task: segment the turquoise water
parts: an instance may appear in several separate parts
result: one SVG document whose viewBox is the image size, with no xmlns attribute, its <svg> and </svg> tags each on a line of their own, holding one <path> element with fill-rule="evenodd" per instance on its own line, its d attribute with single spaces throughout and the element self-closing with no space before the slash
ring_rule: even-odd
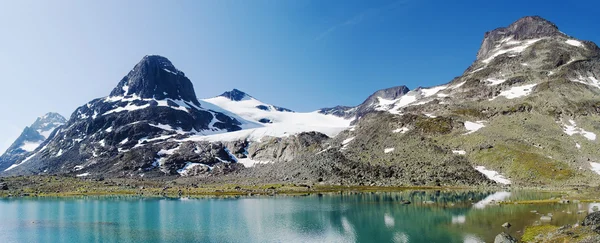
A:
<svg viewBox="0 0 600 243">
<path fill-rule="evenodd" d="M 0 199 L 0 236 L 3 242 L 472 242 L 493 241 L 494 236 L 503 231 L 501 224 L 508 221 L 514 226 L 508 231 L 514 235 L 519 235 L 524 226 L 534 224 L 542 214 L 554 213 L 552 224 L 575 223 L 586 215 L 576 213 L 581 210 L 590 211 L 595 205 L 581 204 L 533 206 L 519 205 L 499 206 L 486 204 L 493 199 L 523 199 L 546 198 L 557 195 L 536 193 L 482 192 L 458 192 L 413 191 L 397 193 L 375 193 L 262 197 L 246 197 L 222 199 L 187 199 L 106 198 L 36 199 Z M 412 204 L 404 205 L 400 200 L 410 200 Z M 535 209 L 539 214 L 530 212 Z"/>
</svg>

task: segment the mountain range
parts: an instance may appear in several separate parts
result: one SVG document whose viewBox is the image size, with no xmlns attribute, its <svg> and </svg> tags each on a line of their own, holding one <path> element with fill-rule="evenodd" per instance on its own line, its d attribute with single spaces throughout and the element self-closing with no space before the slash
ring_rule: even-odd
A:
<svg viewBox="0 0 600 243">
<path fill-rule="evenodd" d="M 263 102 L 242 91 L 234 89 L 212 98 L 197 99 L 192 82 L 166 58 L 159 56 L 146 56 L 125 76 L 107 96 L 92 100 L 76 109 L 67 121 L 53 112 L 40 118 L 22 134 L 0 159 L 1 175 L 64 174 L 85 178 L 110 177 L 189 177 L 216 182 L 295 182 L 366 185 L 477 185 L 510 184 L 526 186 L 556 185 L 563 186 L 597 185 L 600 172 L 600 151 L 596 137 L 600 129 L 600 48 L 592 42 L 579 40 L 560 31 L 556 25 L 538 16 L 527 16 L 505 27 L 486 32 L 474 62 L 458 77 L 445 84 L 411 90 L 402 85 L 377 91 L 357 106 L 338 106 L 310 112 L 298 112 Z"/>
</svg>

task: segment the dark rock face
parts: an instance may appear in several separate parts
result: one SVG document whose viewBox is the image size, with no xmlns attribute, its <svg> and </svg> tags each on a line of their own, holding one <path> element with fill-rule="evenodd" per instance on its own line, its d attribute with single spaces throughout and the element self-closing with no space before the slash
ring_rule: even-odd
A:
<svg viewBox="0 0 600 243">
<path fill-rule="evenodd" d="M 21 134 L 0 158 L 0 172 L 6 169 L 17 161 L 26 158 L 36 147 L 35 145 L 42 144 L 54 131 L 58 127 L 66 123 L 66 119 L 57 113 L 47 113 L 47 114 L 39 118 L 30 126 L 25 128 Z"/>
<path fill-rule="evenodd" d="M 507 37 L 513 37 L 513 40 L 521 40 L 534 39 L 543 37 L 560 36 L 566 36 L 560 32 L 557 26 L 549 21 L 537 16 L 528 16 L 520 19 L 507 27 L 499 28 L 485 33 L 483 42 L 477 56 L 478 60 L 486 58 L 489 52 L 494 49 L 498 42 Z"/>
<path fill-rule="evenodd" d="M 248 97 L 251 97 L 244 92 L 237 89 L 232 89 L 234 90 L 225 92 L 219 96 L 225 97 L 233 101 L 240 101 Z"/>
<path fill-rule="evenodd" d="M 129 74 L 122 79 L 114 90 L 110 94 L 111 97 L 121 97 L 136 96 L 143 98 L 162 100 L 166 99 L 181 100 L 191 103 L 197 106 L 200 105 L 197 98 L 191 81 L 186 77 L 184 73 L 176 69 L 168 59 L 160 56 L 145 56 L 133 69 Z"/>
</svg>

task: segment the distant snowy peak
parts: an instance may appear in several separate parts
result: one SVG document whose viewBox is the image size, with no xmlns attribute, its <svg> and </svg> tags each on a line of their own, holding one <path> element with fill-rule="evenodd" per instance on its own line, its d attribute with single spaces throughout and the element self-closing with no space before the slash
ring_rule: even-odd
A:
<svg viewBox="0 0 600 243">
<path fill-rule="evenodd" d="M 375 92 L 359 105 L 355 107 L 343 106 L 338 106 L 330 108 L 322 108 L 317 112 L 324 114 L 329 114 L 341 117 L 350 118 L 357 118 L 361 117 L 370 112 L 376 111 L 381 107 L 389 104 L 389 101 L 396 100 L 408 93 L 410 91 L 408 87 L 402 85 L 389 88 L 379 90 Z"/>
<path fill-rule="evenodd" d="M 34 130 L 38 133 L 45 139 L 47 139 L 54 130 L 58 127 L 65 124 L 67 121 L 63 116 L 57 113 L 50 112 L 39 118 L 29 127 Z"/>
<path fill-rule="evenodd" d="M 66 119 L 57 113 L 48 113 L 43 116 L 37 118 L 33 124 L 25 128 L 21 134 L 6 151 L 0 158 L 0 171 L 1 171 L 12 165 L 13 162 L 24 157 L 44 143 L 56 129 L 66 123 Z"/>
<path fill-rule="evenodd" d="M 232 89 L 234 90 L 224 92 L 224 93 L 218 96 L 223 97 L 224 97 L 229 99 L 233 101 L 240 101 L 245 100 L 252 99 L 252 97 L 244 92 L 237 89 Z"/>
</svg>

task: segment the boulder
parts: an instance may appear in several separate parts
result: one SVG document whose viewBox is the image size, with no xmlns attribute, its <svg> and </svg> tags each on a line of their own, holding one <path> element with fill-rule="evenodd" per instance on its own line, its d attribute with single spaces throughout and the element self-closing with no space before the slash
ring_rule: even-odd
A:
<svg viewBox="0 0 600 243">
<path fill-rule="evenodd" d="M 512 236 L 508 234 L 503 232 L 504 233 L 501 233 L 495 237 L 494 243 L 516 243 L 519 241 L 513 237 Z"/>
<path fill-rule="evenodd" d="M 600 225 L 600 212 L 595 212 L 586 216 L 582 223 L 583 226 L 593 226 Z"/>
<path fill-rule="evenodd" d="M 0 190 L 8 190 L 9 189 L 7 184 L 5 183 L 0 183 Z"/>
</svg>

